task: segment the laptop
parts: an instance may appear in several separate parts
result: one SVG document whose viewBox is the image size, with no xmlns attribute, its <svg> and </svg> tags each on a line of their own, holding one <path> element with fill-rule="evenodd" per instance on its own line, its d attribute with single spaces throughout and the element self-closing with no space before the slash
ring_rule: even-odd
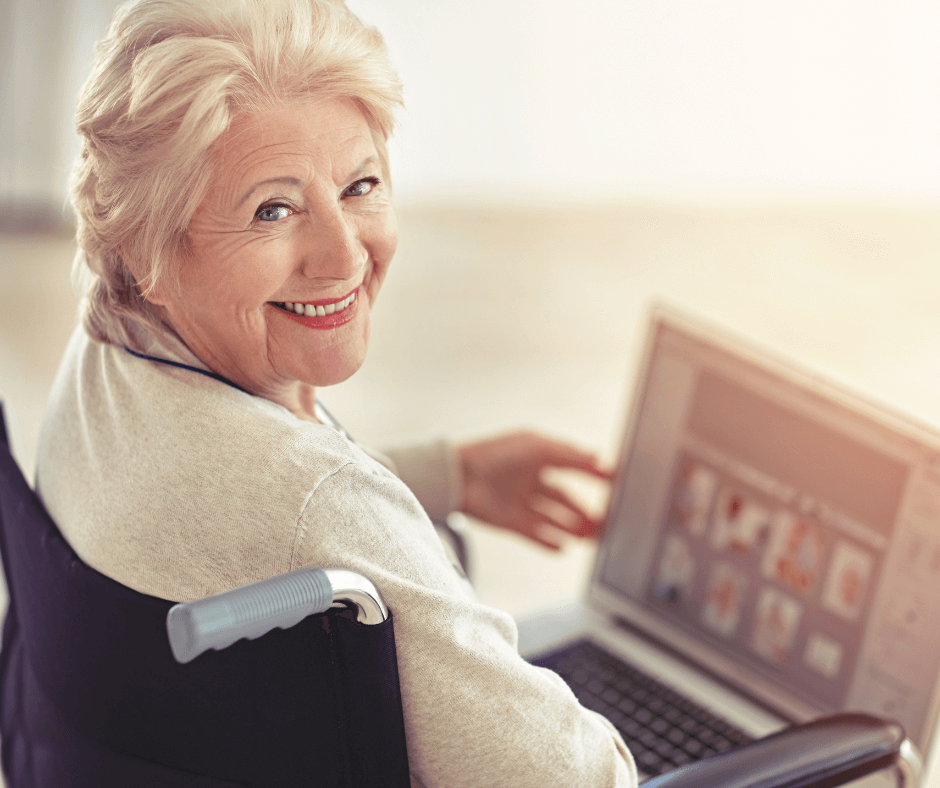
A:
<svg viewBox="0 0 940 788">
<path fill-rule="evenodd" d="M 623 734 L 644 774 L 653 775 L 801 721 L 843 710 L 864 711 L 898 720 L 924 755 L 931 747 L 940 693 L 940 433 L 879 406 L 669 307 L 659 306 L 652 310 L 643 358 L 607 514 L 607 523 L 577 630 L 529 659 L 562 672 L 584 704 L 607 715 Z"/>
</svg>

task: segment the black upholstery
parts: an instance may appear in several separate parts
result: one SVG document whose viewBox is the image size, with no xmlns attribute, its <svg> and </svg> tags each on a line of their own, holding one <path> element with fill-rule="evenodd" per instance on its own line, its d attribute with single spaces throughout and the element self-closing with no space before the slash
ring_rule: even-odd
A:
<svg viewBox="0 0 940 788">
<path fill-rule="evenodd" d="M 0 547 L 10 595 L 0 654 L 0 726 L 4 772 L 9 788 L 128 785 L 139 786 L 300 786 L 410 786 L 392 621 L 367 627 L 334 612 L 311 617 L 290 630 L 275 630 L 255 641 L 241 641 L 221 652 L 209 651 L 185 666 L 175 663 L 169 650 L 165 621 L 171 602 L 136 592 L 87 567 L 65 541 L 13 461 L 5 439 L 0 449 Z"/>
</svg>

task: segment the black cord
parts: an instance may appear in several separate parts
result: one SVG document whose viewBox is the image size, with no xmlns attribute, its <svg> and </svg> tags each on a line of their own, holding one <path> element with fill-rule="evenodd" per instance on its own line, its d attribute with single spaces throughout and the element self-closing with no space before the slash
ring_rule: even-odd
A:
<svg viewBox="0 0 940 788">
<path fill-rule="evenodd" d="M 124 345 L 124 350 L 133 356 L 141 359 L 163 364 L 195 372 L 214 379 L 240 391 L 250 395 L 246 390 L 224 377 L 211 371 L 198 368 L 184 363 L 140 353 Z M 336 420 L 317 398 L 316 406 L 330 424 L 349 440 L 354 442 L 347 432 Z"/>
<path fill-rule="evenodd" d="M 124 345 L 124 350 L 133 356 L 142 359 L 164 364 L 198 373 L 214 379 L 232 387 L 244 393 L 250 393 L 226 378 L 211 371 L 198 368 L 184 363 L 152 356 L 135 351 Z"/>
</svg>

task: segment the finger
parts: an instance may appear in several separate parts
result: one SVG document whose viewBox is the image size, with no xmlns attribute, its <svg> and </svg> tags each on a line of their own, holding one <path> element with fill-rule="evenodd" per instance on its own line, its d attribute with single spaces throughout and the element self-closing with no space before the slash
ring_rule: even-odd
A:
<svg viewBox="0 0 940 788">
<path fill-rule="evenodd" d="M 602 468 L 596 456 L 590 453 L 582 451 L 566 444 L 544 439 L 542 450 L 542 460 L 545 465 L 562 468 L 568 468 L 581 471 L 609 481 L 613 478 L 613 471 Z"/>
<path fill-rule="evenodd" d="M 563 509 L 558 503 L 544 499 L 536 499 L 533 503 L 533 512 L 539 517 L 548 522 L 556 529 L 563 531 L 566 535 L 581 538 L 598 538 L 603 530 L 604 522 L 585 515 L 579 515 L 568 509 Z"/>
<path fill-rule="evenodd" d="M 593 538 L 599 536 L 603 528 L 603 522 L 586 518 L 581 518 L 577 523 L 564 529 L 568 535 L 580 538 Z"/>
<path fill-rule="evenodd" d="M 551 540 L 539 535 L 534 535 L 529 537 L 538 544 L 554 552 L 560 552 L 562 548 L 562 544 Z"/>
<path fill-rule="evenodd" d="M 504 527 L 550 550 L 559 551 L 563 545 L 563 537 L 560 529 L 549 524 L 543 514 L 530 507 L 519 510 L 509 523 L 504 524 Z"/>
<path fill-rule="evenodd" d="M 553 551 L 559 551 L 563 545 L 563 538 L 558 529 L 544 522 L 543 518 L 536 511 L 532 511 L 527 514 L 524 523 L 517 523 L 512 530 L 544 547 Z"/>
<path fill-rule="evenodd" d="M 572 513 L 577 517 L 578 521 L 584 520 L 593 521 L 594 518 L 576 501 L 566 492 L 562 489 L 548 484 L 540 480 L 537 485 L 535 493 L 558 504 L 566 510 Z"/>
<path fill-rule="evenodd" d="M 594 535 L 600 529 L 600 524 L 592 519 L 579 515 L 557 503 L 545 498 L 537 497 L 532 500 L 530 512 L 526 519 L 534 518 L 567 536 L 585 537 Z"/>
<path fill-rule="evenodd" d="M 532 540 L 552 551 L 558 552 L 562 549 L 563 543 L 563 539 L 562 535 L 558 533 L 556 529 L 550 526 L 542 525 L 537 527 L 530 537 Z"/>
<path fill-rule="evenodd" d="M 572 532 L 573 535 L 582 538 L 599 538 L 603 532 L 605 524 L 603 520 L 583 520 L 578 529 Z"/>
</svg>

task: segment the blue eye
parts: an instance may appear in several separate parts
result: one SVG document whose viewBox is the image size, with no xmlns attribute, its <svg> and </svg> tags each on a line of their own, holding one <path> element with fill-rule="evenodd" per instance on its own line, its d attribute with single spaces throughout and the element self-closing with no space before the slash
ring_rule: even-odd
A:
<svg viewBox="0 0 940 788">
<path fill-rule="evenodd" d="M 257 218 L 266 222 L 273 222 L 285 218 L 293 212 L 288 206 L 280 204 L 275 204 L 262 207 L 256 214 Z"/>
<path fill-rule="evenodd" d="M 344 196 L 359 197 L 369 194 L 379 183 L 379 179 L 375 177 L 369 177 L 355 182 L 345 192 Z"/>
</svg>

